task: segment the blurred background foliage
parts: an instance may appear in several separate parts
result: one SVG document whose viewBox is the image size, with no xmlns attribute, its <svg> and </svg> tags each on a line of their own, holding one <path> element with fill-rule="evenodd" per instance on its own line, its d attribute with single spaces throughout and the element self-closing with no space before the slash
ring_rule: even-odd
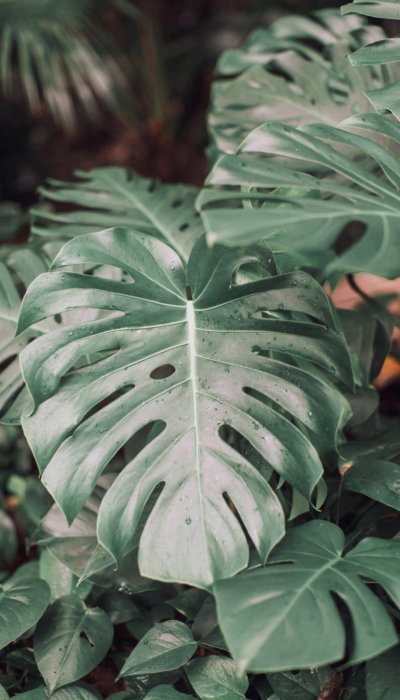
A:
<svg viewBox="0 0 400 700">
<path fill-rule="evenodd" d="M 63 0 L 0 0 L 1 95 L 0 112 L 0 199 L 19 203 L 25 207 L 35 202 L 35 190 L 48 176 L 69 180 L 75 170 L 111 164 L 132 167 L 139 173 L 172 182 L 202 183 L 207 167 L 204 151 L 207 144 L 206 115 L 211 81 L 216 60 L 223 50 L 239 46 L 254 27 L 266 26 L 282 15 L 295 12 L 306 15 L 327 5 L 321 0 L 285 0 L 279 3 L 256 0 Z M 330 1 L 329 6 L 340 6 L 339 2 Z M 13 214 L 8 210 L 1 219 Z"/>
</svg>

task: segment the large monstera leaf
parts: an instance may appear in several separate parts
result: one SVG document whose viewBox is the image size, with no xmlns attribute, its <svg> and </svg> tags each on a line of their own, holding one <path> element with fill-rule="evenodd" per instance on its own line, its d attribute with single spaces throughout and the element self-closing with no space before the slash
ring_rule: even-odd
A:
<svg viewBox="0 0 400 700">
<path fill-rule="evenodd" d="M 202 238 L 193 249 L 186 272 L 177 254 L 161 241 L 125 228 L 80 236 L 69 242 L 55 260 L 54 270 L 36 279 L 24 299 L 19 326 L 21 331 L 44 317 L 79 307 L 102 310 L 102 318 L 49 333 L 30 344 L 21 355 L 23 371 L 35 408 L 23 417 L 23 427 L 43 476 L 43 481 L 70 521 L 78 514 L 113 456 L 138 432 L 148 427 L 148 444 L 124 466 L 101 503 L 98 518 L 98 540 L 118 561 L 132 548 L 142 512 L 151 496 L 155 501 L 140 538 L 139 565 L 143 576 L 207 587 L 216 579 L 231 576 L 248 565 L 249 544 L 238 518 L 238 514 L 262 561 L 285 532 L 282 507 L 267 479 L 271 468 L 309 500 L 322 476 L 321 456 L 331 460 L 340 427 L 347 417 L 347 406 L 337 388 L 324 378 L 329 373 L 337 379 L 351 382 L 349 359 L 343 338 L 334 323 L 327 296 L 313 278 L 301 271 L 276 276 L 272 256 L 261 248 L 246 251 L 215 248 L 209 252 Z M 113 264 L 131 277 L 122 282 L 92 276 L 92 267 Z M 263 278 L 239 285 L 240 267 L 249 263 L 259 265 Z M 263 458 L 266 466 L 258 470 L 238 446 L 238 435 Z M 60 267 L 81 265 L 88 273 L 62 272 Z"/>
<path fill-rule="evenodd" d="M 223 634 L 241 669 L 263 672 L 306 668 L 325 665 L 344 659 L 346 648 L 346 631 L 349 627 L 349 620 L 345 625 L 338 607 L 339 600 L 350 615 L 352 632 L 348 639 L 348 662 L 354 664 L 376 656 L 397 643 L 398 639 L 395 627 L 383 603 L 365 583 L 378 583 L 398 606 L 400 606 L 400 546 L 398 542 L 371 538 L 362 539 L 351 551 L 344 554 L 345 538 L 340 528 L 330 522 L 314 520 L 302 526 L 292 529 L 273 552 L 267 566 L 252 570 L 233 579 L 219 582 L 215 586 L 218 615 Z"/>
<path fill-rule="evenodd" d="M 33 210 L 32 235 L 47 239 L 61 238 L 63 240 L 82 234 L 101 230 L 114 226 L 129 226 L 159 238 L 174 248 L 184 260 L 188 259 L 193 244 L 204 232 L 203 225 L 193 206 L 196 197 L 198 193 L 195 187 L 184 185 L 173 185 L 162 183 L 156 180 L 144 178 L 127 169 L 114 167 L 95 169 L 87 172 L 77 171 L 78 182 L 70 183 L 51 180 L 39 190 L 41 197 L 51 204 L 61 203 L 75 206 L 72 211 L 50 211 L 42 207 Z"/>
<path fill-rule="evenodd" d="M 352 65 L 356 67 L 377 67 L 379 71 L 384 67 L 387 74 L 386 85 L 376 89 L 366 91 L 366 95 L 377 111 L 390 110 L 399 120 L 400 116 L 400 72 L 399 68 L 400 60 L 400 38 L 396 37 L 376 39 L 362 43 L 365 44 L 350 54 L 349 58 Z M 377 0 L 369 0 L 365 2 L 361 0 L 353 0 L 353 2 L 342 7 L 342 13 L 346 15 L 354 13 L 374 18 L 400 20 L 400 6 L 397 1 Z"/>
<path fill-rule="evenodd" d="M 267 123 L 256 129 L 244 140 L 237 155 L 220 157 L 208 179 L 209 188 L 203 190 L 198 201 L 210 240 L 236 246 L 245 237 L 252 242 L 264 239 L 275 252 L 300 259 L 302 263 L 326 268 L 327 274 L 366 271 L 393 278 L 400 274 L 399 247 L 400 194 L 400 162 L 391 152 L 400 144 L 400 126 L 381 115 L 365 114 L 347 120 L 341 129 L 319 124 L 307 125 L 297 129 L 277 123 Z M 361 224 L 364 230 L 355 240 L 348 229 L 347 247 L 340 256 L 335 253 L 334 246 L 343 229 L 354 223 Z M 379 133 L 386 143 L 382 146 L 372 139 L 354 132 L 366 131 L 374 137 Z"/>
<path fill-rule="evenodd" d="M 214 152 L 234 153 L 241 142 L 248 133 L 264 122 L 274 120 L 296 126 L 317 121 L 335 125 L 354 113 L 371 110 L 371 105 L 364 94 L 364 90 L 380 88 L 384 84 L 380 69 L 354 68 L 346 56 L 364 44 L 385 40 L 383 29 L 366 24 L 359 16 L 340 17 L 338 10 L 325 10 L 310 18 L 290 16 L 278 20 L 268 29 L 259 29 L 253 32 L 242 48 L 224 51 L 217 65 L 217 79 L 214 84 L 209 122 L 210 133 Z"/>
</svg>

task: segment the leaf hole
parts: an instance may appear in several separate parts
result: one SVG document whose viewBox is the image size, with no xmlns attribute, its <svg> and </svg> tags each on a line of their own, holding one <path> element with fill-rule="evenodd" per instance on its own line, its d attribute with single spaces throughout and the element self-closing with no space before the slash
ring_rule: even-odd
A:
<svg viewBox="0 0 400 700">
<path fill-rule="evenodd" d="M 148 183 L 147 191 L 150 193 L 154 192 L 156 185 L 156 180 L 152 179 L 154 180 L 151 180 L 149 184 Z"/>
<path fill-rule="evenodd" d="M 367 231 L 367 227 L 365 223 L 357 220 L 348 223 L 338 237 L 334 246 L 334 249 L 337 254 L 343 254 L 354 245 L 360 241 Z"/>
<path fill-rule="evenodd" d="M 170 376 L 175 373 L 176 369 L 173 365 L 169 364 L 165 364 L 156 368 L 150 373 L 150 377 L 156 380 L 161 380 L 166 378 Z"/>
<path fill-rule="evenodd" d="M 87 634 L 85 630 L 82 630 L 79 635 L 80 639 L 82 639 L 88 643 L 92 648 L 95 646 Z"/>
<path fill-rule="evenodd" d="M 189 224 L 188 223 L 184 223 L 179 226 L 179 231 L 183 232 L 184 231 L 188 229 L 189 228 Z"/>
<path fill-rule="evenodd" d="M 177 208 L 183 205 L 183 200 L 178 198 L 173 201 L 171 205 L 173 208 Z"/>
</svg>

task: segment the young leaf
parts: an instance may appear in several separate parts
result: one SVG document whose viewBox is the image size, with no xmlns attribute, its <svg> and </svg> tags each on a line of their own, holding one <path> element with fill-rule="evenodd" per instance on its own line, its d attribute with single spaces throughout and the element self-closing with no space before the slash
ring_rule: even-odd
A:
<svg viewBox="0 0 400 700">
<path fill-rule="evenodd" d="M 399 277 L 398 235 L 400 203 L 400 164 L 391 151 L 392 143 L 400 142 L 400 125 L 380 115 L 364 115 L 347 120 L 343 125 L 347 129 L 318 124 L 307 125 L 297 129 L 277 123 L 267 123 L 251 132 L 241 145 L 238 156 L 221 156 L 206 182 L 217 189 L 204 189 L 198 201 L 210 242 L 238 245 L 244 236 L 251 242 L 265 240 L 271 248 L 292 257 L 298 256 L 304 264 L 315 264 L 326 269 L 326 274 L 366 271 L 388 277 Z M 333 247 L 344 226 L 358 221 L 365 229 L 363 235 L 340 255 L 334 255 Z M 365 136 L 350 133 L 349 128 L 377 132 L 386 138 L 391 146 L 384 148 Z M 343 147 L 355 153 L 354 159 L 343 153 Z"/>
<path fill-rule="evenodd" d="M 71 211 L 49 211 L 42 207 L 32 211 L 33 219 L 32 234 L 44 239 L 60 238 L 64 240 L 85 233 L 90 233 L 114 226 L 127 226 L 156 237 L 173 247 L 183 260 L 187 260 L 194 243 L 204 233 L 204 227 L 193 206 L 198 190 L 192 186 L 161 183 L 157 180 L 144 178 L 130 170 L 114 167 L 95 169 L 87 172 L 79 171 L 75 174 L 79 179 L 77 183 L 68 183 L 51 180 L 39 190 L 42 197 L 52 203 L 65 203 L 77 207 Z"/>
<path fill-rule="evenodd" d="M 229 658 L 220 656 L 210 656 L 202 658 L 195 659 L 188 664 L 186 671 L 189 681 L 198 696 L 202 700 L 244 700 L 246 691 L 248 687 L 248 680 L 246 675 L 239 672 L 233 660 Z"/>
<path fill-rule="evenodd" d="M 37 664 L 51 693 L 58 688 L 81 678 L 91 671 L 104 657 L 110 647 L 113 636 L 113 627 L 107 614 L 98 608 L 87 608 L 84 602 L 74 595 L 69 595 L 58 599 L 51 605 L 35 630 L 34 639 L 34 651 Z"/>
<path fill-rule="evenodd" d="M 232 251 L 220 248 L 209 251 L 202 238 L 193 249 L 186 275 L 178 256 L 161 241 L 121 228 L 78 237 L 66 244 L 54 267 L 76 264 L 112 264 L 125 270 L 133 281 L 117 282 L 87 274 L 54 271 L 37 279 L 25 298 L 20 319 L 20 330 L 46 316 L 76 307 L 102 308 L 105 316 L 99 320 L 58 330 L 30 344 L 22 356 L 23 371 L 36 409 L 24 418 L 24 429 L 43 475 L 43 481 L 71 522 L 94 489 L 99 476 L 115 454 L 140 428 L 155 425 L 147 445 L 120 472 L 100 505 L 98 521 L 99 542 L 118 560 L 132 549 L 143 508 L 157 486 L 164 484 L 140 537 L 139 564 L 142 575 L 165 581 L 179 581 L 205 587 L 246 567 L 249 558 L 248 540 L 226 499 L 230 498 L 263 561 L 283 534 L 283 509 L 266 479 L 244 455 L 227 443 L 223 430 L 235 430 L 265 456 L 272 468 L 309 499 L 322 475 L 321 455 L 331 459 L 341 424 L 348 418 L 347 404 L 337 389 L 322 377 L 322 369 L 340 379 L 352 382 L 349 357 L 341 335 L 335 326 L 327 296 L 311 276 L 301 272 L 275 276 L 272 258 L 262 249 Z M 263 265 L 265 278 L 246 284 L 231 284 L 240 265 L 259 260 Z M 321 366 L 321 376 L 298 365 Z M 76 363 L 89 356 L 88 364 L 77 370 Z"/>
<path fill-rule="evenodd" d="M 363 578 L 380 584 L 396 604 L 400 606 L 400 543 L 368 537 L 343 557 L 344 535 L 338 527 L 325 521 L 314 521 L 291 530 L 272 554 L 266 567 L 253 570 L 235 578 L 215 583 L 217 607 L 221 628 L 230 649 L 240 668 L 259 672 L 298 669 L 324 665 L 344 659 L 346 641 L 345 628 L 331 593 L 335 593 L 345 604 L 352 618 L 353 639 L 349 662 L 354 664 L 377 655 L 394 645 L 398 639 L 395 628 L 383 604 L 365 584 Z"/>
<path fill-rule="evenodd" d="M 50 591 L 48 585 L 41 579 L 31 576 L 29 572 L 25 573 L 20 569 L 0 586 L 0 649 L 17 639 L 34 625 L 41 617 L 46 609 L 50 599 Z"/>
<path fill-rule="evenodd" d="M 384 504 L 397 510 L 400 510 L 400 465 L 395 463 L 376 459 L 366 459 L 356 463 L 347 470 L 343 478 L 342 485 L 343 489 L 363 494 L 376 501 Z"/>
<path fill-rule="evenodd" d="M 397 700 L 400 686 L 400 647 L 396 646 L 378 657 L 367 662 L 366 669 L 366 694 L 367 700 Z"/>
<path fill-rule="evenodd" d="M 188 626 L 181 622 L 172 620 L 155 624 L 140 641 L 127 659 L 121 671 L 120 676 L 153 674 L 176 669 L 184 665 L 193 655 L 197 648 L 197 644 Z"/>
</svg>

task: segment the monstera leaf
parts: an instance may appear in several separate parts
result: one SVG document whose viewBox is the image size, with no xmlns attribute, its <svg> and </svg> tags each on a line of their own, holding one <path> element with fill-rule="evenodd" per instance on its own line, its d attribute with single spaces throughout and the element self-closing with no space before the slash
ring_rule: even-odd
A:
<svg viewBox="0 0 400 700">
<path fill-rule="evenodd" d="M 280 476 L 309 500 L 322 476 L 321 457 L 331 460 L 340 427 L 349 413 L 341 393 L 324 376 L 352 382 L 349 359 L 342 335 L 336 327 L 326 295 L 313 278 L 301 271 L 277 276 L 272 256 L 262 248 L 234 251 L 218 247 L 208 250 L 203 237 L 193 249 L 186 271 L 176 253 L 158 239 L 122 228 L 77 237 L 66 245 L 54 263 L 55 270 L 36 279 L 25 297 L 19 323 L 20 332 L 47 316 L 78 308 L 102 309 L 103 318 L 57 330 L 31 343 L 21 355 L 23 371 L 35 408 L 24 416 L 23 427 L 43 475 L 43 481 L 71 522 L 90 496 L 102 471 L 130 438 L 146 427 L 149 431 L 147 445 L 123 467 L 100 505 L 97 525 L 100 543 L 118 560 L 131 550 L 143 510 L 151 495 L 156 499 L 140 539 L 139 564 L 142 575 L 166 581 L 181 581 L 207 588 L 215 579 L 231 576 L 248 565 L 248 540 L 237 517 L 238 513 L 262 561 L 284 533 L 283 514 L 279 500 L 264 476 L 240 450 L 244 439 Z M 100 265 L 115 265 L 127 274 L 124 282 L 92 276 L 91 268 Z M 260 280 L 238 285 L 240 268 L 251 263 L 258 266 Z M 87 273 L 62 272 L 59 268 L 79 264 Z"/>
<path fill-rule="evenodd" d="M 374 657 L 397 643 L 397 634 L 393 623 L 383 604 L 363 581 L 379 583 L 396 604 L 400 606 L 400 543 L 368 537 L 343 556 L 344 536 L 339 527 L 324 521 L 314 521 L 291 530 L 274 551 L 267 566 L 252 570 L 231 580 L 218 582 L 215 586 L 218 613 L 221 627 L 230 649 L 242 669 L 261 671 L 289 670 L 324 665 L 344 659 L 346 641 L 345 626 L 338 609 L 338 602 L 343 603 L 351 619 L 352 632 L 349 653 L 349 663 L 356 663 Z"/>
<path fill-rule="evenodd" d="M 2 422 L 10 424 L 19 423 L 20 415 L 29 397 L 24 389 L 24 383 L 20 372 L 19 361 L 19 352 L 30 340 L 43 332 L 42 326 L 32 327 L 17 338 L 15 334 L 21 302 L 21 288 L 23 293 L 34 278 L 48 269 L 48 264 L 43 256 L 39 255 L 35 250 L 27 246 L 21 246 L 19 250 L 12 251 L 0 261 L 0 418 Z"/>
<path fill-rule="evenodd" d="M 215 187 L 203 190 L 198 201 L 210 240 L 236 246 L 245 236 L 249 242 L 265 239 L 273 250 L 306 263 L 326 267 L 327 274 L 366 271 L 391 278 L 400 275 L 398 226 L 400 219 L 400 164 L 391 152 L 400 142 L 400 126 L 381 115 L 363 115 L 346 121 L 347 130 L 316 124 L 296 129 L 276 123 L 265 124 L 252 132 L 245 140 L 236 156 L 221 156 L 208 178 L 208 184 Z M 334 245 L 344 228 L 355 222 L 362 225 L 363 231 L 354 242 L 349 231 L 347 249 L 340 255 L 334 255 Z M 388 141 L 388 149 L 359 134 L 350 132 L 350 128 L 355 131 L 366 130 L 374 134 L 378 132 Z M 303 167 L 306 161 L 308 168 L 315 167 L 315 173 L 297 171 L 295 167 Z M 351 155 L 344 154 L 342 149 L 351 149 Z"/>
<path fill-rule="evenodd" d="M 317 121 L 335 125 L 356 112 L 367 111 L 372 107 L 362 92 L 369 88 L 375 89 L 385 84 L 379 70 L 353 68 L 346 55 L 364 44 L 384 40 L 385 36 L 381 29 L 375 26 L 369 26 L 358 17 L 340 17 L 338 10 L 327 10 L 315 14 L 312 18 L 291 16 L 280 19 L 268 29 L 259 29 L 253 32 L 242 48 L 224 51 L 217 66 L 217 79 L 214 83 L 211 108 L 209 116 L 209 128 L 214 150 L 233 154 L 245 136 L 256 127 L 267 121 L 275 120 L 295 126 Z"/>
<path fill-rule="evenodd" d="M 165 184 L 153 179 L 144 178 L 127 169 L 107 167 L 95 169 L 88 172 L 77 171 L 76 175 L 80 180 L 76 183 L 67 183 L 51 180 L 39 190 L 42 197 L 52 203 L 68 203 L 80 208 L 74 211 L 62 212 L 47 211 L 43 207 L 33 210 L 32 234 L 44 238 L 49 237 L 52 241 L 56 237 L 60 237 L 64 240 L 80 234 L 93 232 L 113 226 L 129 226 L 159 238 L 174 248 L 183 259 L 187 260 L 193 244 L 204 231 L 202 223 L 192 206 L 198 191 L 192 186 Z"/>
<path fill-rule="evenodd" d="M 371 102 L 378 111 L 390 110 L 396 117 L 400 119 L 400 99 L 399 95 L 400 83 L 398 79 L 400 75 L 399 67 L 400 59 L 400 37 L 376 40 L 366 42 L 349 56 L 351 64 L 358 68 L 368 66 L 378 67 L 379 71 L 384 64 L 388 77 L 386 85 L 380 88 L 366 91 L 366 95 Z M 400 7 L 398 1 L 372 0 L 366 2 L 355 0 L 351 4 L 343 5 L 342 14 L 354 13 L 376 18 L 398 20 L 400 19 Z M 391 82 L 396 78 L 395 82 Z"/>
</svg>

